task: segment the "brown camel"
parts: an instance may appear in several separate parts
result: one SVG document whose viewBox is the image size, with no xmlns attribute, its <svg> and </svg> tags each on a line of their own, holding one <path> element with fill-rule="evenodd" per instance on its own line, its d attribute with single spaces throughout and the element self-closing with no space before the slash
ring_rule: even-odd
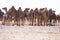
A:
<svg viewBox="0 0 60 40">
<path fill-rule="evenodd" d="M 29 9 L 31 8 L 25 8 L 24 13 L 24 15 L 25 21 L 29 21 Z M 26 24 L 26 23 L 25 22 L 25 24 Z M 28 25 L 29 25 L 29 24 L 28 23 Z"/>
<path fill-rule="evenodd" d="M 41 8 L 40 10 L 41 18 L 39 19 L 41 19 L 40 23 L 42 24 L 40 25 L 47 25 L 48 19 L 49 19 L 48 12 L 47 8 Z"/>
<path fill-rule="evenodd" d="M 35 25 L 37 25 L 38 17 L 39 11 L 38 13 L 38 8 L 35 8 L 34 13 L 34 17 Z"/>
<path fill-rule="evenodd" d="M 19 24 L 24 25 L 25 17 L 23 16 L 25 16 L 20 6 L 18 10 L 17 13 L 18 11 L 17 16 L 17 21 L 18 19 L 17 24 L 18 25 L 20 26 L 21 25 Z"/>
<path fill-rule="evenodd" d="M 7 14 L 7 7 L 3 7 L 5 8 L 2 8 L 5 12 L 3 16 L 3 23 L 1 24 L 6 25 L 8 19 L 6 18 L 8 18 L 6 12 Z"/>
<path fill-rule="evenodd" d="M 56 18 L 57 22 L 58 27 L 60 24 L 60 15 L 58 15 L 56 16 L 57 20 Z"/>
<path fill-rule="evenodd" d="M 56 15 L 54 10 L 50 9 L 49 10 L 49 19 L 50 25 L 54 25 L 52 24 L 53 22 L 55 26 L 56 20 Z"/>
<path fill-rule="evenodd" d="M 10 21 L 14 20 L 15 23 L 17 19 L 16 18 L 17 11 L 16 10 L 14 6 L 12 6 L 7 12 L 6 8 L 2 8 L 6 11 L 7 19 L 8 20 L 12 20 Z"/>
<path fill-rule="evenodd" d="M 1 11 L 1 8 L 0 10 L 0 20 L 2 23 L 3 19 L 4 12 Z"/>
<path fill-rule="evenodd" d="M 30 25 L 32 25 L 33 27 L 34 23 L 34 11 L 35 10 L 31 9 L 29 15 Z"/>
<path fill-rule="evenodd" d="M 38 26 L 42 26 L 42 18 L 43 18 L 41 10 L 38 10 L 39 13 L 38 14 L 37 20 L 38 19 L 37 21 L 38 23 L 37 22 Z"/>
</svg>

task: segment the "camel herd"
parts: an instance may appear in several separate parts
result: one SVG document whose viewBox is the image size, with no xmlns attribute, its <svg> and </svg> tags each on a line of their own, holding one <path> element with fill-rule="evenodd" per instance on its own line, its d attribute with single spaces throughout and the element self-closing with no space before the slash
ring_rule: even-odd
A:
<svg viewBox="0 0 60 40">
<path fill-rule="evenodd" d="M 14 27 L 14 25 L 21 26 L 22 25 L 23 26 L 27 24 L 33 26 L 55 26 L 55 25 L 60 23 L 60 15 L 56 15 L 55 12 L 55 10 L 49 9 L 49 10 L 46 8 L 39 8 L 41 9 L 35 8 L 34 10 L 29 8 L 25 8 L 25 10 L 22 10 L 22 9 L 20 6 L 17 11 L 13 5 L 8 11 L 7 8 L 7 7 L 2 8 L 2 11 L 0 8 L 0 20 L 2 23 L 2 25 L 8 25 L 12 24 Z M 6 13 L 2 12 L 3 9 Z"/>
</svg>

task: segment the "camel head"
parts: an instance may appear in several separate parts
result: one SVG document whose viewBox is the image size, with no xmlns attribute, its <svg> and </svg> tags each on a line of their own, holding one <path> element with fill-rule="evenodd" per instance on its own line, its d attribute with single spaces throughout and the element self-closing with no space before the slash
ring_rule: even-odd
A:
<svg viewBox="0 0 60 40">
<path fill-rule="evenodd" d="M 35 8 L 34 12 L 38 12 L 38 8 Z"/>
<path fill-rule="evenodd" d="M 1 8 L 6 11 L 4 12 L 7 12 L 7 7 Z"/>
<path fill-rule="evenodd" d="M 25 8 L 26 12 L 27 11 L 31 8 Z"/>
<path fill-rule="evenodd" d="M 30 12 L 31 13 L 35 10 L 31 9 Z"/>
<path fill-rule="evenodd" d="M 21 6 L 20 8 L 19 6 L 18 11 L 22 11 Z"/>
</svg>

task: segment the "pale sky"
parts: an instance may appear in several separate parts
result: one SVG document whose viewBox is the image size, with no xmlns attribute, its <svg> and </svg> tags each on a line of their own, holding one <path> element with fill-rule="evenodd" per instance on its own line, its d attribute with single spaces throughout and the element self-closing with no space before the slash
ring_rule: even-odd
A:
<svg viewBox="0 0 60 40">
<path fill-rule="evenodd" d="M 0 9 L 4 7 L 7 7 L 9 9 L 13 4 L 17 10 L 19 8 L 17 7 L 22 7 L 23 10 L 28 7 L 29 8 L 34 8 L 32 9 L 39 8 L 43 8 L 47 7 L 48 9 L 51 8 L 56 11 L 56 14 L 59 14 L 60 12 L 60 0 L 0 0 Z"/>
</svg>

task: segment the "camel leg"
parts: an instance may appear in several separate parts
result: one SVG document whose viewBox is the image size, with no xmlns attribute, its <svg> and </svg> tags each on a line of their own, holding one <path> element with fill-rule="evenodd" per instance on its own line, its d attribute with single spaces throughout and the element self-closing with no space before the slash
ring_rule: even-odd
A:
<svg viewBox="0 0 60 40">
<path fill-rule="evenodd" d="M 34 24 L 36 27 L 36 16 L 35 18 L 34 21 L 35 19 L 35 24 Z"/>
<path fill-rule="evenodd" d="M 29 18 L 29 22 L 30 24 L 28 25 L 32 25 L 32 18 Z"/>
<path fill-rule="evenodd" d="M 20 18 L 20 25 L 22 25 L 22 18 Z"/>
<path fill-rule="evenodd" d="M 50 26 L 52 21 L 50 18 Z"/>
<path fill-rule="evenodd" d="M 33 18 L 32 17 L 28 20 L 30 20 L 30 25 L 33 26 Z"/>
<path fill-rule="evenodd" d="M 18 19 L 18 26 L 20 26 L 20 19 Z"/>
<path fill-rule="evenodd" d="M 18 25 L 19 19 L 17 18 L 15 22 L 17 22 L 17 27 Z"/>
<path fill-rule="evenodd" d="M 21 18 L 21 25 L 24 26 L 24 20 L 25 22 L 24 18 Z"/>
<path fill-rule="evenodd" d="M 40 17 L 40 24 L 42 27 L 42 17 Z"/>
<path fill-rule="evenodd" d="M 37 24 L 39 27 L 39 16 L 37 19 L 38 24 Z"/>
<path fill-rule="evenodd" d="M 19 19 L 19 27 L 20 25 L 20 17 Z"/>
<path fill-rule="evenodd" d="M 32 27 L 33 25 L 33 19 L 34 21 L 33 17 L 31 20 L 32 22 Z"/>
</svg>

